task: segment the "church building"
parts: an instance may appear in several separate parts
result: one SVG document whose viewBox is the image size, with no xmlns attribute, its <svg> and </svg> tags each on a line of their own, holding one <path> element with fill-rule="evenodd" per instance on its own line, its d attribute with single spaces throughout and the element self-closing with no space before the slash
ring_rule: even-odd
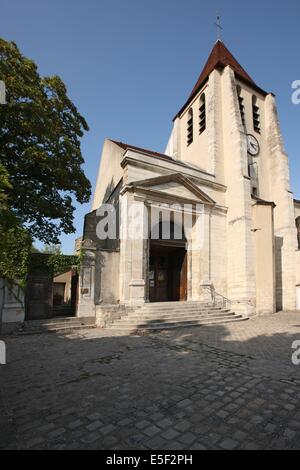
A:
<svg viewBox="0 0 300 470">
<path fill-rule="evenodd" d="M 164 154 L 107 138 L 104 143 L 97 182 L 91 211 L 85 218 L 82 247 L 83 251 L 78 312 L 79 316 L 95 316 L 98 325 L 109 326 L 139 312 L 163 311 L 178 316 L 190 307 L 194 312 L 223 303 L 223 310 L 244 320 L 253 315 L 300 309 L 300 201 L 294 200 L 290 185 L 289 163 L 282 139 L 274 94 L 261 89 L 228 50 L 222 41 L 218 40 L 186 102 L 174 117 L 172 129 Z M 98 228 L 103 216 L 99 208 L 111 204 L 116 214 L 115 237 L 104 239 L 99 238 Z M 130 226 L 134 206 L 139 208 L 135 212 L 135 223 L 145 231 L 142 237 L 132 237 Z M 169 222 L 169 238 L 162 235 L 165 220 Z M 187 207 L 189 223 L 185 226 L 185 217 L 181 217 L 181 211 Z M 150 220 L 150 213 L 153 208 L 157 216 Z M 180 236 L 173 235 L 180 227 Z"/>
</svg>

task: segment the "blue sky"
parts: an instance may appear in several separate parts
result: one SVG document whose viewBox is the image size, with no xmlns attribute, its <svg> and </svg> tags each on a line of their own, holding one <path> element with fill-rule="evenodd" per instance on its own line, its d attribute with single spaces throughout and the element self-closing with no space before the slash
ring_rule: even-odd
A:
<svg viewBox="0 0 300 470">
<path fill-rule="evenodd" d="M 284 139 L 291 163 L 292 187 L 296 197 L 300 199 L 300 165 L 299 161 L 300 139 L 300 107 L 291 103 L 291 83 L 300 78 L 298 47 L 300 42 L 300 30 L 299 26 L 300 0 L 288 0 L 281 2 L 266 0 L 243 2 L 235 0 L 212 1 L 188 0 L 0 0 L 0 34 L 4 39 L 16 41 L 22 52 L 38 64 L 40 73 L 44 75 L 59 74 L 67 85 L 69 95 L 89 124 L 91 130 L 82 140 L 82 149 L 85 159 L 84 169 L 94 189 L 103 139 L 108 137 L 160 151 L 164 150 L 171 128 L 173 116 L 185 101 L 195 82 L 216 40 L 215 18 L 217 10 L 221 15 L 223 27 L 222 38 L 226 45 L 259 86 L 276 94 Z M 77 207 L 75 220 L 76 234 L 62 237 L 63 252 L 70 254 L 73 250 L 75 236 L 81 236 L 84 215 L 91 208 L 89 204 Z"/>
</svg>

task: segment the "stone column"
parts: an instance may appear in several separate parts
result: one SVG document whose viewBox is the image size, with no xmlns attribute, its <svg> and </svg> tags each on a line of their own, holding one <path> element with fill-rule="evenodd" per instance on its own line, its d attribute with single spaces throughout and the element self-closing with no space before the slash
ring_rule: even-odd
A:
<svg viewBox="0 0 300 470">
<path fill-rule="evenodd" d="M 130 192 L 126 192 L 122 195 L 121 206 L 121 230 L 120 259 L 120 302 L 132 305 L 144 304 L 146 296 L 146 283 L 145 256 L 147 256 L 147 241 L 148 237 L 147 222 L 147 209 L 143 201 L 136 198 Z"/>
</svg>

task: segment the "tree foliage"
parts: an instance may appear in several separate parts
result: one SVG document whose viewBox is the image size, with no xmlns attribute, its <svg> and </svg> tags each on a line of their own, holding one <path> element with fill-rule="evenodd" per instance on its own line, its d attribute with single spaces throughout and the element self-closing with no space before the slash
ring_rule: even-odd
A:
<svg viewBox="0 0 300 470">
<path fill-rule="evenodd" d="M 82 258 L 81 253 L 74 255 L 64 255 L 60 253 L 47 253 L 31 253 L 29 260 L 29 265 L 28 272 L 31 274 L 36 272 L 40 272 L 47 273 L 50 279 L 54 278 L 53 277 L 63 273 L 73 268 L 79 271 L 80 266 Z"/>
<path fill-rule="evenodd" d="M 0 223 L 1 236 L 0 239 L 0 278 L 4 278 L 9 283 L 18 282 L 22 287 L 25 284 L 32 241 L 27 231 L 19 225 L 16 220 L 16 224 L 6 227 L 3 231 L 3 224 Z"/>
<path fill-rule="evenodd" d="M 34 62 L 23 56 L 15 43 L 0 39 L 0 80 L 4 80 L 6 87 L 6 105 L 0 105 L 0 161 L 9 176 L 9 184 L 5 190 L 11 211 L 28 231 L 32 238 L 36 238 L 48 244 L 58 243 L 60 233 L 74 233 L 73 218 L 74 209 L 72 200 L 76 199 L 80 203 L 88 202 L 90 195 L 90 184 L 80 166 L 84 163 L 80 147 L 80 139 L 88 128 L 87 124 L 67 95 L 66 87 L 58 76 L 41 77 Z M 4 180 L 8 176 L 2 175 Z"/>
<path fill-rule="evenodd" d="M 9 181 L 9 175 L 5 167 L 0 163 L 0 210 L 2 211 L 7 209 L 8 205 L 8 200 L 7 202 L 8 196 L 8 191 L 12 189 L 12 187 Z"/>
</svg>

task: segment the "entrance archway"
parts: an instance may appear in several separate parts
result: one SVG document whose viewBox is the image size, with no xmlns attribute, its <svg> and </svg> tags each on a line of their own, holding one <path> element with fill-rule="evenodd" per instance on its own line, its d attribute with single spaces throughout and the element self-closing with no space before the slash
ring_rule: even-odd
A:
<svg viewBox="0 0 300 470">
<path fill-rule="evenodd" d="M 183 301 L 187 301 L 187 260 L 186 239 L 183 233 L 180 239 L 178 236 L 178 227 L 172 222 L 170 222 L 170 230 L 168 239 L 163 239 L 163 223 L 161 221 L 158 227 L 158 237 L 154 239 L 150 237 L 148 284 L 149 282 L 149 302 Z M 175 239 L 175 233 L 177 233 L 177 237 Z"/>
</svg>

